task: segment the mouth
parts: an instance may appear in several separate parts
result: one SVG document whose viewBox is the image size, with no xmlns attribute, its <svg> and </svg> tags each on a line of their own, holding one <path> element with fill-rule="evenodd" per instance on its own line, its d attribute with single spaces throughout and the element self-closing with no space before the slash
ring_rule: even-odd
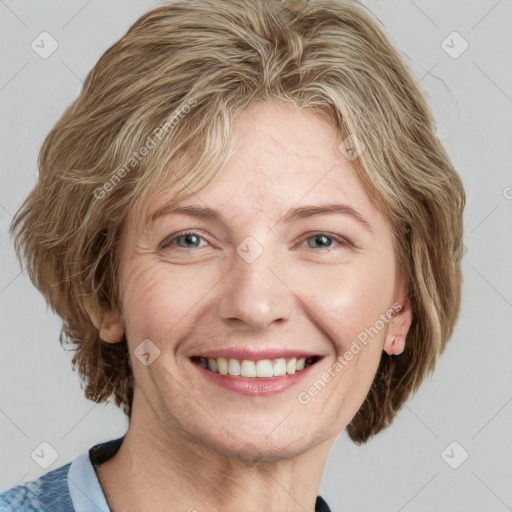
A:
<svg viewBox="0 0 512 512">
<path fill-rule="evenodd" d="M 220 375 L 237 377 L 252 378 L 256 379 L 261 378 L 275 378 L 302 372 L 308 367 L 313 365 L 318 362 L 321 358 L 320 356 L 305 357 L 286 357 L 267 359 L 254 360 L 229 358 L 225 357 L 210 358 L 199 356 L 194 356 L 190 358 L 193 363 L 201 367 L 208 372 L 216 373 Z"/>
</svg>

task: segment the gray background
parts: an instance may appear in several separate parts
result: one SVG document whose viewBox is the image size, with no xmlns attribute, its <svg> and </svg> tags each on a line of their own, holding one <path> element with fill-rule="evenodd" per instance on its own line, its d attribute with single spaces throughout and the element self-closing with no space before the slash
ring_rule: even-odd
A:
<svg viewBox="0 0 512 512">
<path fill-rule="evenodd" d="M 403 52 L 433 106 L 439 134 L 465 183 L 468 199 L 465 220 L 464 288 L 461 315 L 455 332 L 434 373 L 397 416 L 392 426 L 361 447 L 355 446 L 343 432 L 329 458 L 320 492 L 335 512 L 398 511 L 471 511 L 502 512 L 512 509 L 512 375 L 511 368 L 512 263 L 512 75 L 509 62 L 512 45 L 512 2 L 508 0 L 451 1 L 425 0 L 369 0 L 365 2 L 379 20 L 393 43 Z M 0 315 L 2 328 L 0 371 L 0 490 L 31 480 L 70 461 L 94 444 L 123 435 L 128 421 L 112 404 L 98 405 L 85 399 L 70 364 L 72 354 L 63 350 L 58 341 L 61 324 L 20 269 L 7 231 L 11 218 L 36 181 L 36 156 L 44 137 L 79 91 L 86 75 L 103 52 L 120 37 L 140 15 L 162 3 L 156 0 L 91 0 L 31 1 L 0 0 L 1 65 L 0 70 L 1 147 L 0 194 Z M 42 59 L 30 46 L 46 30 L 60 45 L 48 59 Z M 57 450 L 58 458 L 45 470 L 30 457 L 44 440 Z M 455 59 L 444 50 L 459 52 L 463 44 L 454 31 L 468 42 L 468 49 Z"/>
</svg>

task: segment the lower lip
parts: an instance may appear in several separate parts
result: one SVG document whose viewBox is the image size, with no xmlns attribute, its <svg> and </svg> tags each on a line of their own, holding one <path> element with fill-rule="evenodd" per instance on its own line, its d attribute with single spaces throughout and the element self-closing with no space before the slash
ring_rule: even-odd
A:
<svg viewBox="0 0 512 512">
<path fill-rule="evenodd" d="M 193 363 L 204 376 L 207 379 L 211 382 L 231 391 L 244 395 L 253 396 L 268 396 L 280 393 L 297 384 L 310 374 L 313 367 L 318 363 L 315 363 L 296 373 L 277 377 L 265 378 L 257 377 L 251 378 L 247 378 L 239 376 L 233 376 L 223 375 L 204 369 L 201 365 Z"/>
</svg>

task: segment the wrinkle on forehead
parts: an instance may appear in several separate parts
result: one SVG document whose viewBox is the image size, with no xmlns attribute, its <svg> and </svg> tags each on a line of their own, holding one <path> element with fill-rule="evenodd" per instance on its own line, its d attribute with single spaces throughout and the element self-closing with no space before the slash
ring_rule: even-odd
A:
<svg viewBox="0 0 512 512">
<path fill-rule="evenodd" d="M 262 129 L 260 126 L 262 124 L 261 119 L 267 119 L 270 115 L 268 109 L 260 109 L 261 105 L 256 103 L 251 105 L 245 110 L 241 112 L 234 122 L 237 126 L 241 117 L 250 121 L 255 132 L 270 140 L 282 148 L 290 155 L 304 159 L 315 159 L 317 156 L 306 153 L 300 151 L 300 146 L 294 149 L 290 149 L 290 147 L 270 133 L 267 128 Z M 327 115 L 318 113 L 312 109 L 306 109 L 300 108 L 292 103 L 276 100 L 270 100 L 265 103 L 274 107 L 276 116 L 283 112 L 289 114 L 292 110 L 294 115 L 300 117 L 306 114 L 315 116 L 317 120 L 329 127 L 333 131 L 332 138 L 328 141 L 324 141 L 322 145 L 326 151 L 330 145 L 334 143 L 337 145 L 338 134 L 334 126 Z M 274 154 L 267 147 L 264 151 Z M 255 115 L 261 118 L 259 122 L 256 118 Z M 272 126 L 271 122 L 264 126 Z M 316 131 L 311 131 L 313 137 Z M 276 120 L 272 117 L 272 121 Z"/>
</svg>

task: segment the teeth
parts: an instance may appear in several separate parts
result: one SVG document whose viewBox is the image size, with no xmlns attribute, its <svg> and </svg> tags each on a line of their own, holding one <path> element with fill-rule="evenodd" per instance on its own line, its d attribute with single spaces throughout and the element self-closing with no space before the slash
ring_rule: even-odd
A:
<svg viewBox="0 0 512 512">
<path fill-rule="evenodd" d="M 212 372 L 216 372 L 220 371 L 218 369 L 217 360 L 212 358 L 208 358 L 208 364 L 209 368 Z"/>
<path fill-rule="evenodd" d="M 236 376 L 240 375 L 240 364 L 238 360 L 234 359 L 229 359 L 228 368 L 228 374 Z"/>
<path fill-rule="evenodd" d="M 257 377 L 272 377 L 274 376 L 272 362 L 269 360 L 260 360 L 256 362 L 256 369 Z"/>
<path fill-rule="evenodd" d="M 273 366 L 273 375 L 276 376 L 281 376 L 286 375 L 287 371 L 287 366 L 286 361 L 284 358 L 280 358 L 275 361 L 275 362 Z"/>
<path fill-rule="evenodd" d="M 254 362 L 255 361 L 243 360 L 241 366 L 241 376 L 244 377 L 256 377 L 257 375 L 256 370 L 256 366 Z"/>
<path fill-rule="evenodd" d="M 309 358 L 306 365 L 306 357 L 288 359 L 284 358 L 257 360 L 259 361 L 245 360 L 242 361 L 232 358 L 227 359 L 222 357 L 216 358 L 205 358 L 201 357 L 199 361 L 202 367 L 216 373 L 223 375 L 242 376 L 242 377 L 251 378 L 257 377 L 264 378 L 283 376 L 287 374 L 294 374 L 313 363 Z"/>
<path fill-rule="evenodd" d="M 223 375 L 227 375 L 228 373 L 228 363 L 226 359 L 221 357 L 222 358 L 217 358 L 217 360 L 218 372 Z"/>
</svg>

